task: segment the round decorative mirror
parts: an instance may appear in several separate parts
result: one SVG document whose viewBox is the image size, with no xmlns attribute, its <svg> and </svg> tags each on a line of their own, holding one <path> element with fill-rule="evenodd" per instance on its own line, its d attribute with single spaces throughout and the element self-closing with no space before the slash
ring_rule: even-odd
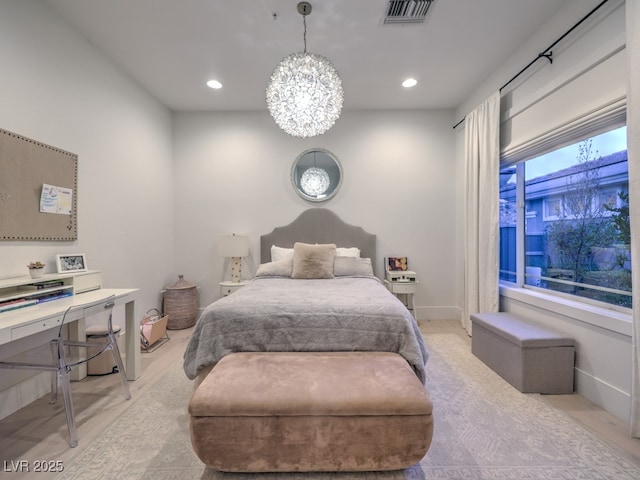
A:
<svg viewBox="0 0 640 480">
<path fill-rule="evenodd" d="M 342 182 L 342 169 L 338 160 L 332 153 L 327 150 L 319 148 L 313 148 L 303 152 L 297 157 L 292 166 L 291 173 L 291 181 L 297 193 L 304 199 L 315 202 L 322 202 L 328 200 L 336 194 Z"/>
</svg>

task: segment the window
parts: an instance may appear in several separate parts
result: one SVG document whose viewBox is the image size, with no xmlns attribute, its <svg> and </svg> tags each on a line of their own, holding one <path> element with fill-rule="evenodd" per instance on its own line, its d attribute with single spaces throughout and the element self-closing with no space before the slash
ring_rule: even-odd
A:
<svg viewBox="0 0 640 480">
<path fill-rule="evenodd" d="M 601 302 L 631 308 L 631 255 L 630 251 L 626 127 L 621 127 L 579 141 L 528 160 L 502 168 L 500 175 L 500 279 L 506 281 L 533 286 L 591 301 Z M 519 210 L 517 198 L 523 199 Z"/>
<path fill-rule="evenodd" d="M 543 218 L 545 221 L 549 221 L 558 220 L 564 212 L 563 204 L 564 206 L 563 196 L 550 196 L 543 199 L 543 207 L 544 211 Z"/>
</svg>

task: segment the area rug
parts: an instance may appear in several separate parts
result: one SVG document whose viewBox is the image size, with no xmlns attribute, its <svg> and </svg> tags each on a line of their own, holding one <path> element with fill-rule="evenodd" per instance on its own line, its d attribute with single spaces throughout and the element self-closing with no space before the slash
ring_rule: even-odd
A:
<svg viewBox="0 0 640 480">
<path fill-rule="evenodd" d="M 470 479 L 512 480 L 527 479 L 563 480 L 570 479 L 605 480 L 625 480 L 640 479 L 640 469 L 610 446 L 597 438 L 564 413 L 552 407 L 540 395 L 520 393 L 473 356 L 467 343 L 456 334 L 427 334 L 427 343 L 431 355 L 427 367 L 427 387 L 434 404 L 435 433 L 431 449 L 420 463 L 403 471 L 360 473 L 246 474 L 221 473 L 205 467 L 192 452 L 189 435 L 187 406 L 191 392 L 191 383 L 185 376 L 178 361 L 153 387 L 146 392 L 98 438 L 93 441 L 68 462 L 58 480 L 140 479 L 267 480 L 282 479 L 299 480 L 343 480 L 360 479 L 383 480 Z"/>
</svg>

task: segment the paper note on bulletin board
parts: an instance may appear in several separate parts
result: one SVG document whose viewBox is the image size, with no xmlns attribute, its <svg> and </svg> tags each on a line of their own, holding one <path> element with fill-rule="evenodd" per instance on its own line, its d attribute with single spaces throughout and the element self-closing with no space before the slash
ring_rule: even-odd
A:
<svg viewBox="0 0 640 480">
<path fill-rule="evenodd" d="M 77 155 L 65 151 L 7 131 L 0 129 L 0 240 L 31 240 L 68 241 L 77 240 Z M 63 192 L 63 198 L 55 203 L 55 212 L 51 211 L 53 204 L 48 203 L 51 198 L 52 190 L 42 191 L 46 186 L 55 188 L 57 193 Z M 41 211 L 43 198 L 48 202 L 45 211 Z"/>
<path fill-rule="evenodd" d="M 73 193 L 72 189 L 45 184 L 42 187 L 40 202 L 40 213 L 50 213 L 68 215 L 72 215 L 72 205 Z"/>
</svg>

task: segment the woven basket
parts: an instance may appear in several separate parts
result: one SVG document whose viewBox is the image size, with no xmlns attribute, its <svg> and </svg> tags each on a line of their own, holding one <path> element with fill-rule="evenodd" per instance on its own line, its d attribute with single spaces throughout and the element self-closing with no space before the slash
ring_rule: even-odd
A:
<svg viewBox="0 0 640 480">
<path fill-rule="evenodd" d="M 192 327 L 196 322 L 199 305 L 198 303 L 197 286 L 190 282 L 184 280 L 183 275 L 179 275 L 178 281 L 172 286 L 166 287 L 164 298 L 164 314 L 169 316 L 167 324 L 167 329 L 182 329 Z"/>
</svg>

